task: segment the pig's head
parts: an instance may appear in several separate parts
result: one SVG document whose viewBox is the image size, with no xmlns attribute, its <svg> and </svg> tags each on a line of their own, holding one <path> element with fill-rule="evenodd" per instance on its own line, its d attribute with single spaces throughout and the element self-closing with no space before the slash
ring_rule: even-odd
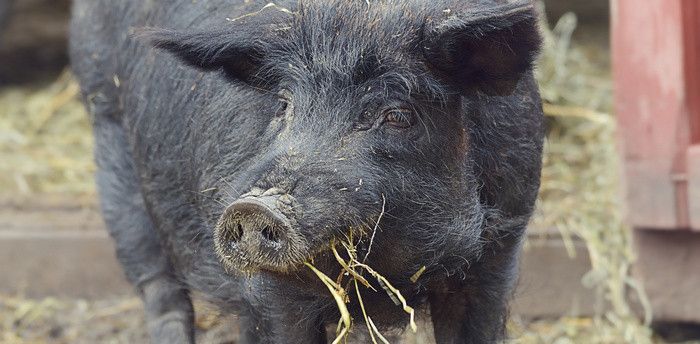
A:
<svg viewBox="0 0 700 344">
<path fill-rule="evenodd" d="M 295 9 L 269 6 L 256 13 L 231 20 L 215 29 L 194 32 L 156 31 L 148 34 L 157 47 L 167 50 L 193 68 L 220 73 L 224 87 L 237 87 L 250 95 L 251 101 L 266 105 L 254 115 L 264 117 L 265 127 L 239 163 L 245 167 L 217 177 L 226 178 L 220 202 L 212 202 L 216 218 L 214 231 L 216 250 L 225 267 L 252 272 L 260 269 L 285 273 L 299 268 L 306 260 L 327 254 L 330 242 L 355 238 L 359 256 L 387 276 L 406 278 L 425 265 L 430 270 L 456 269 L 478 255 L 490 212 L 499 211 L 485 204 L 480 191 L 484 183 L 476 173 L 469 125 L 474 97 L 510 95 L 523 75 L 529 72 L 540 44 L 535 11 L 529 2 L 481 1 L 324 1 L 302 1 Z M 244 147 L 247 143 L 236 138 L 236 128 L 218 128 L 232 132 L 223 142 Z"/>
</svg>

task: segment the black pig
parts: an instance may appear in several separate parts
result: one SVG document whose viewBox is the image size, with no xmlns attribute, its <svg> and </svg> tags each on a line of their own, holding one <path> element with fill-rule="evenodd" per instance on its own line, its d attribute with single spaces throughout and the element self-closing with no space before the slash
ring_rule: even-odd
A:
<svg viewBox="0 0 700 344">
<path fill-rule="evenodd" d="M 116 243 L 117 256 L 145 304 L 150 335 L 154 343 L 193 342 L 191 294 L 198 295 L 241 317 L 241 340 L 245 343 L 325 343 L 327 326 L 340 318 L 332 296 L 303 263 L 312 259 L 316 267 L 334 277 L 340 269 L 329 251 L 329 243 L 356 233 L 358 255 L 401 290 L 411 306 L 429 305 L 437 343 L 489 343 L 503 339 L 508 300 L 516 280 L 520 245 L 538 191 L 543 132 L 540 99 L 531 69 L 540 45 L 536 12 L 529 1 L 484 0 L 317 0 L 283 1 L 266 7 L 264 1 L 209 0 L 205 1 L 79 0 L 74 3 L 71 42 L 72 63 L 94 124 L 98 184 L 104 218 Z M 408 317 L 381 292 L 368 291 L 364 297 L 368 313 L 382 329 L 405 327 Z M 363 321 L 357 303 L 348 306 L 357 322 Z M 415 283 L 409 278 L 425 266 L 425 271 Z"/>
</svg>

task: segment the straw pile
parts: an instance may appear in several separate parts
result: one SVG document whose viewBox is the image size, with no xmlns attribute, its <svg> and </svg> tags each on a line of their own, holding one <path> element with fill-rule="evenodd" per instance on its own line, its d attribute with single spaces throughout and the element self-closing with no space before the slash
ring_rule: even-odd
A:
<svg viewBox="0 0 700 344">
<path fill-rule="evenodd" d="M 0 153 L 3 161 L 0 165 L 0 191 L 4 197 L 22 195 L 28 197 L 32 195 L 50 193 L 71 196 L 90 195 L 94 193 L 92 151 L 92 139 L 88 119 L 78 98 L 78 86 L 69 73 L 65 72 L 52 84 L 41 88 L 31 89 L 16 87 L 9 87 L 0 90 Z"/>
</svg>

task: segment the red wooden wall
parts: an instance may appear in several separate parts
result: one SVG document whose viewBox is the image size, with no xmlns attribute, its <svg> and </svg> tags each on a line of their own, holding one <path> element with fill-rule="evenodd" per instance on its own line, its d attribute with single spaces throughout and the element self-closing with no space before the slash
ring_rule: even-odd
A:
<svg viewBox="0 0 700 344">
<path fill-rule="evenodd" d="M 700 0 L 612 0 L 613 64 L 619 132 L 623 151 L 630 222 L 637 228 L 670 229 L 700 229 Z"/>
</svg>

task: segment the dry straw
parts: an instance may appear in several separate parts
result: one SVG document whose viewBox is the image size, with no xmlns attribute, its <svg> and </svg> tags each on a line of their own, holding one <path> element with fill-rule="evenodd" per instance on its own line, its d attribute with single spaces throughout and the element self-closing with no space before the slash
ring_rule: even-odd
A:
<svg viewBox="0 0 700 344">
<path fill-rule="evenodd" d="M 78 86 L 69 73 L 65 71 L 53 84 L 40 88 L 12 86 L 0 89 L 0 154 L 3 160 L 0 166 L 0 196 L 13 196 L 24 195 L 28 197 L 40 193 L 53 193 L 74 196 L 93 194 L 94 187 L 93 182 L 92 139 L 88 118 L 78 98 Z"/>
<path fill-rule="evenodd" d="M 349 258 L 345 260 L 338 251 L 336 241 L 331 242 L 330 249 L 342 269 L 335 281 L 314 267 L 310 262 L 305 263 L 327 287 L 334 299 L 341 315 L 333 344 L 346 340 L 353 326 L 353 320 L 346 304 L 351 302 L 351 295 L 348 291 L 352 284 L 364 321 L 373 344 L 383 343 L 388 344 L 388 340 L 384 337 L 366 311 L 360 287 L 361 284 L 363 289 L 378 292 L 363 275 L 364 271 L 378 283 L 390 299 L 409 316 L 409 326 L 414 333 L 418 330 L 415 321 L 415 310 L 411 307 L 398 289 L 393 286 L 389 280 L 369 266 L 359 261 L 356 249 L 353 242 L 352 230 L 349 239 L 340 244 Z"/>
</svg>

